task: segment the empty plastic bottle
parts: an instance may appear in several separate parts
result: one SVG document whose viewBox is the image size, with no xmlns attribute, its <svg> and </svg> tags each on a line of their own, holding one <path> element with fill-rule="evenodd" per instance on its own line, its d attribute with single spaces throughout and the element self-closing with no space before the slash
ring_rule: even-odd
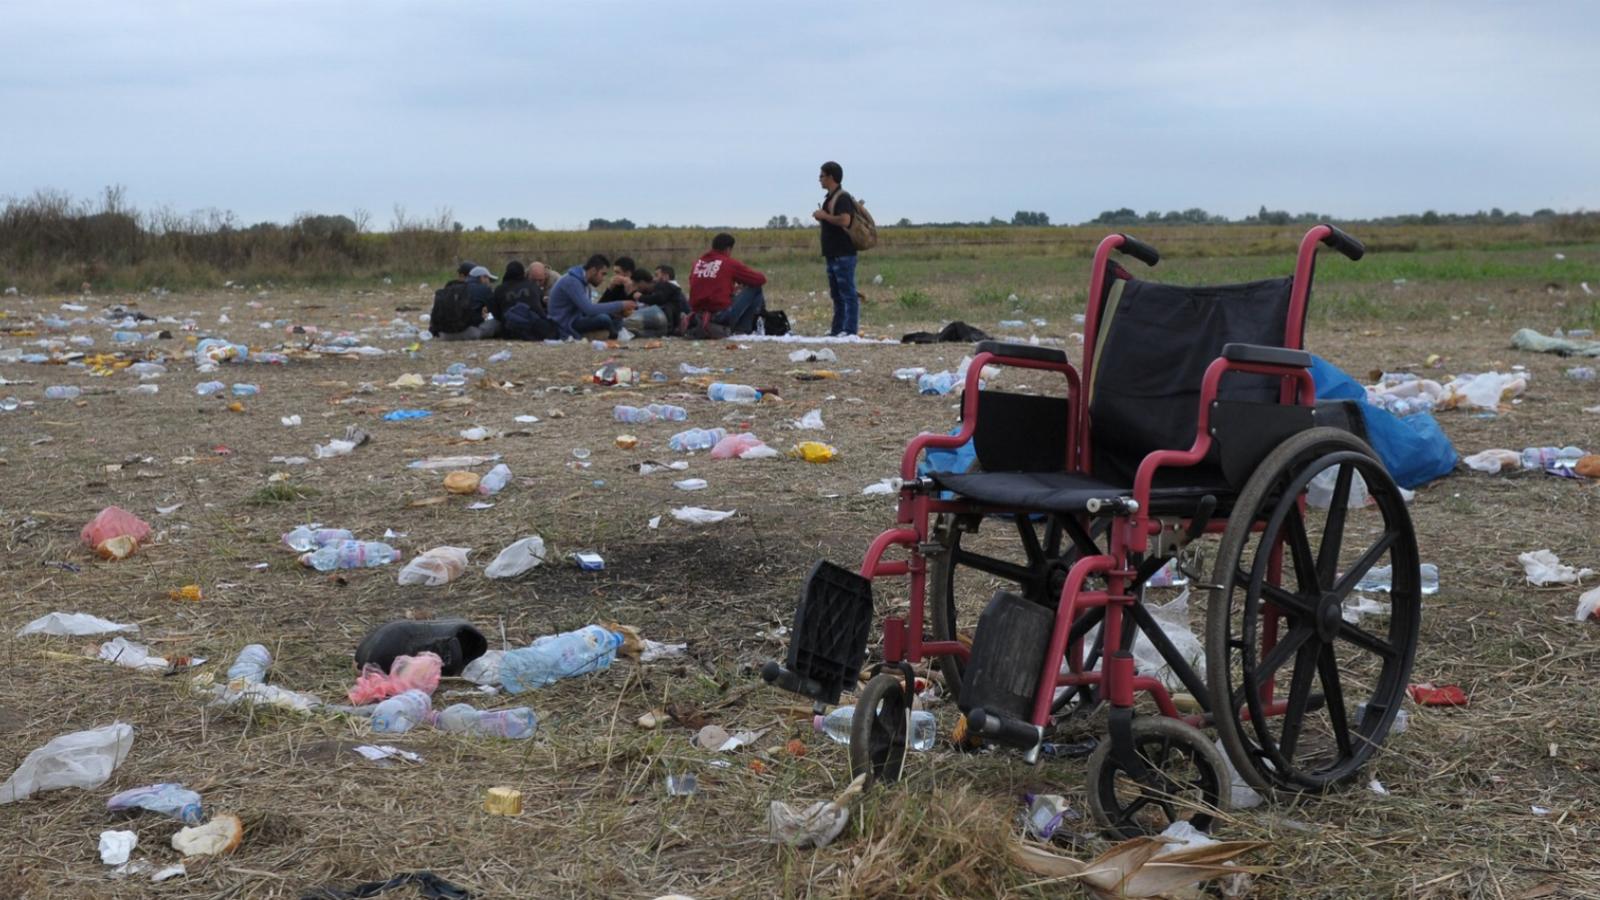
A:
<svg viewBox="0 0 1600 900">
<path fill-rule="evenodd" d="M 947 371 L 935 373 L 927 373 L 919 376 L 917 382 L 919 393 L 926 395 L 942 395 L 950 393 L 958 381 L 955 373 Z"/>
<path fill-rule="evenodd" d="M 644 408 L 657 419 L 665 421 L 685 421 L 688 416 L 686 408 L 671 405 L 651 403 Z"/>
<path fill-rule="evenodd" d="M 210 381 L 196 385 L 195 393 L 200 396 L 210 396 L 224 390 L 226 386 L 223 382 L 217 381 Z"/>
<path fill-rule="evenodd" d="M 19 408 L 21 404 L 19 399 L 13 396 L 8 396 L 0 400 L 0 411 L 14 411 Z"/>
<path fill-rule="evenodd" d="M 254 396 L 260 393 L 259 386 L 253 384 L 235 383 L 231 388 L 233 396 Z"/>
<path fill-rule="evenodd" d="M 134 331 L 122 331 L 120 330 L 113 333 L 113 340 L 120 343 L 129 343 L 142 341 L 145 337 L 140 332 Z"/>
<path fill-rule="evenodd" d="M 496 363 L 508 361 L 513 357 L 509 350 L 503 350 L 494 354 L 487 358 L 486 362 L 491 363 Z"/>
<path fill-rule="evenodd" d="M 606 669 L 614 659 L 617 647 L 622 643 L 622 636 L 597 625 L 591 625 L 575 631 L 541 637 L 528 647 L 507 651 L 501 663 L 501 685 L 508 692 L 516 693 L 546 686 L 565 678 Z"/>
<path fill-rule="evenodd" d="M 272 661 L 272 657 L 269 650 L 261 644 L 251 644 L 244 647 L 227 672 L 229 684 L 242 686 L 263 684 Z"/>
<path fill-rule="evenodd" d="M 708 397 L 714 401 L 747 404 L 758 402 L 761 398 L 761 392 L 755 388 L 747 385 L 717 382 L 710 385 L 708 389 Z"/>
<path fill-rule="evenodd" d="M 686 451 L 703 450 L 712 448 L 727 435 L 726 429 L 722 428 L 703 429 L 695 428 L 673 435 L 669 440 L 669 447 L 673 450 L 682 452 Z"/>
<path fill-rule="evenodd" d="M 524 739 L 534 736 L 538 722 L 537 714 L 527 706 L 501 710 L 480 710 L 468 704 L 455 704 L 438 713 L 434 723 L 440 730 L 486 737 L 495 737 L 513 739 Z"/>
<path fill-rule="evenodd" d="M 1521 464 L 1524 469 L 1543 469 L 1559 467 L 1569 468 L 1575 465 L 1577 460 L 1585 455 L 1583 450 L 1571 446 L 1561 448 L 1551 447 L 1528 447 L 1521 452 Z"/>
<path fill-rule="evenodd" d="M 47 387 L 45 393 L 46 399 L 74 399 L 79 397 L 82 392 L 81 388 L 74 386 L 65 386 L 57 385 Z"/>
<path fill-rule="evenodd" d="M 854 706 L 838 707 L 826 716 L 813 716 L 814 729 L 823 734 L 836 743 L 849 745 L 852 720 L 855 710 Z M 913 710 L 909 739 L 910 749 L 921 752 L 933 749 L 937 734 L 936 721 L 931 713 L 924 710 Z"/>
<path fill-rule="evenodd" d="M 344 540 L 336 543 L 328 544 L 302 556 L 300 560 L 302 565 L 324 572 L 342 569 L 382 566 L 395 561 L 398 557 L 397 551 L 389 545 L 379 542 L 367 542 L 352 540 Z"/>
<path fill-rule="evenodd" d="M 374 733 L 404 733 L 416 726 L 428 722 L 432 715 L 432 701 L 430 695 L 420 690 L 411 689 L 380 702 L 372 713 L 371 726 Z"/>
<path fill-rule="evenodd" d="M 1374 566 L 1356 585 L 1355 590 L 1369 592 L 1391 592 L 1392 583 L 1392 566 Z M 1439 577 L 1437 565 L 1423 562 L 1420 567 L 1421 573 L 1421 592 L 1424 596 L 1437 594 L 1439 590 Z"/>
<path fill-rule="evenodd" d="M 511 471 L 507 465 L 502 463 L 497 465 L 479 481 L 478 493 L 491 496 L 500 492 L 509 482 L 512 476 Z"/>
<path fill-rule="evenodd" d="M 613 410 L 613 417 L 615 421 L 633 424 L 647 423 L 655 420 L 655 416 L 646 409 L 625 405 L 616 405 Z"/>
<path fill-rule="evenodd" d="M 150 362 L 137 362 L 128 367 L 128 371 L 142 379 L 154 378 L 159 377 L 167 372 L 166 367 L 162 364 Z"/>
<path fill-rule="evenodd" d="M 198 825 L 203 821 L 202 800 L 201 795 L 176 783 L 160 783 L 119 792 L 107 800 L 107 808 L 112 811 L 124 811 L 141 809 L 170 817 L 189 825 Z"/>
<path fill-rule="evenodd" d="M 284 543 L 291 549 L 297 552 L 304 553 L 338 542 L 353 540 L 354 536 L 351 531 L 344 529 L 314 529 L 306 524 L 298 527 L 283 536 Z"/>
</svg>

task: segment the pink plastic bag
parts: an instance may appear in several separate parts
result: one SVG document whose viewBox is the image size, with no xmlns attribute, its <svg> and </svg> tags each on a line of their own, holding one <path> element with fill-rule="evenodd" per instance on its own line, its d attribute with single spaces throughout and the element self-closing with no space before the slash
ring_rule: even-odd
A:
<svg viewBox="0 0 1600 900">
<path fill-rule="evenodd" d="M 712 459 L 732 459 L 737 458 L 743 453 L 756 447 L 764 446 L 764 442 L 751 433 L 746 433 L 731 434 L 724 437 L 712 448 L 710 455 Z"/>
<path fill-rule="evenodd" d="M 142 543 L 150 533 L 150 526 L 134 514 L 115 506 L 107 506 L 96 517 L 84 526 L 80 533 L 80 537 L 91 549 L 108 540 L 123 536 L 131 537 L 136 542 Z"/>
<path fill-rule="evenodd" d="M 374 703 L 413 689 L 422 691 L 430 695 L 438 688 L 442 669 L 442 658 L 435 653 L 424 651 L 414 656 L 398 655 L 392 663 L 390 673 L 386 674 L 377 666 L 370 663 L 364 666 L 358 680 L 348 695 L 351 702 L 360 705 Z"/>
</svg>

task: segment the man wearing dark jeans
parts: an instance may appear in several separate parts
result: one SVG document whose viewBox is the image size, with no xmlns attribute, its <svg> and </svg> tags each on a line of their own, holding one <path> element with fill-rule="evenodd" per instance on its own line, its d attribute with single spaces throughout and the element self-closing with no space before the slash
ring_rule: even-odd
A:
<svg viewBox="0 0 1600 900">
<path fill-rule="evenodd" d="M 600 286 L 610 262 L 604 255 L 595 254 L 582 266 L 574 266 L 557 281 L 548 298 L 548 316 L 556 322 L 564 338 L 576 338 L 588 332 L 606 330 L 613 339 L 618 336 L 621 318 L 632 314 L 637 304 L 630 300 L 601 303 L 593 303 L 590 298 L 590 288 Z"/>
<path fill-rule="evenodd" d="M 730 255 L 736 239 L 724 231 L 715 236 L 710 250 L 695 262 L 691 270 L 689 301 L 692 318 L 707 319 L 734 334 L 749 334 L 754 331 L 756 321 L 766 310 L 762 287 L 767 280 L 764 274 L 747 266 Z M 733 292 L 736 285 L 741 288 L 736 297 Z"/>
<path fill-rule="evenodd" d="M 852 196 L 841 189 L 842 167 L 837 162 L 829 161 L 820 166 L 819 180 L 826 193 L 823 205 L 812 214 L 820 224 L 822 254 L 825 258 L 830 292 L 834 310 L 830 335 L 858 334 L 859 329 L 859 298 L 855 283 L 857 251 L 847 231 L 856 209 Z"/>
</svg>

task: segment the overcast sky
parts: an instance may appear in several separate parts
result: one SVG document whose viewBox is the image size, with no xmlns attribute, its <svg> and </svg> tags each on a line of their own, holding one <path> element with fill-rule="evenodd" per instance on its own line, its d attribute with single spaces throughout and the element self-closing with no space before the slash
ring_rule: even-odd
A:
<svg viewBox="0 0 1600 900">
<path fill-rule="evenodd" d="M 397 204 L 420 216 L 447 208 L 468 227 L 518 215 L 543 228 L 581 228 L 591 217 L 630 218 L 638 223 L 762 225 L 772 214 L 807 215 L 816 205 L 818 164 L 835 158 L 880 222 L 970 220 L 1040 209 L 1055 222 L 1081 222 L 1108 208 L 1203 209 L 1236 217 L 1266 206 L 1352 218 L 1405 212 L 1600 208 L 1600 13 L 1592 3 L 1408 2 L 1245 3 L 891 2 L 678 3 L 659 0 L 572 3 L 394 2 L 80 2 L 0 0 L 0 196 L 53 187 L 83 197 L 119 183 L 139 208 L 230 209 L 244 222 L 365 209 L 386 228 Z"/>
</svg>

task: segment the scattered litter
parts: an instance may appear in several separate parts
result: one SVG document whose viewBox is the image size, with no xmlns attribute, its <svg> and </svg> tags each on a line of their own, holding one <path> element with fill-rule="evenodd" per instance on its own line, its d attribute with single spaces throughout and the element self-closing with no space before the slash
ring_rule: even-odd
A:
<svg viewBox="0 0 1600 900">
<path fill-rule="evenodd" d="M 98 848 L 102 863 L 115 866 L 127 863 L 131 853 L 138 843 L 138 835 L 132 831 L 109 830 L 100 832 Z"/>
<path fill-rule="evenodd" d="M 692 524 L 713 524 L 729 518 L 736 514 L 736 510 L 722 511 L 706 509 L 698 507 L 679 507 L 671 510 L 671 514 L 676 520 Z"/>
<path fill-rule="evenodd" d="M 1029 836 L 1042 841 L 1050 841 L 1065 822 L 1081 820 L 1081 816 L 1070 806 L 1062 795 L 1052 794 L 1028 795 L 1024 798 L 1029 805 L 1025 815 L 1026 829 Z"/>
<path fill-rule="evenodd" d="M 1527 581 L 1536 586 L 1543 586 L 1551 584 L 1572 584 L 1587 576 L 1594 574 L 1592 569 L 1579 569 L 1560 563 L 1559 558 L 1548 548 L 1519 554 L 1518 561 L 1524 566 Z"/>
<path fill-rule="evenodd" d="M 1391 795 L 1389 790 L 1378 779 L 1374 778 L 1369 781 L 1368 787 L 1370 791 L 1377 795 L 1386 797 Z"/>
<path fill-rule="evenodd" d="M 506 786 L 490 787 L 485 794 L 484 808 L 486 813 L 491 815 L 512 816 L 520 815 L 523 807 L 523 796 L 521 791 Z"/>
<path fill-rule="evenodd" d="M 165 670 L 170 667 L 167 659 L 153 655 L 149 647 L 119 636 L 101 645 L 98 652 L 98 658 L 129 668 L 151 670 Z"/>
<path fill-rule="evenodd" d="M 161 783 L 131 789 L 117 793 L 107 800 L 108 811 L 123 812 L 134 810 L 143 810 L 156 813 L 192 825 L 199 825 L 203 820 L 201 795 L 177 783 Z"/>
<path fill-rule="evenodd" d="M 795 848 L 826 847 L 842 832 L 849 819 L 849 802 L 863 791 L 866 777 L 865 772 L 854 779 L 846 789 L 830 801 L 817 801 L 801 809 L 782 801 L 771 801 L 768 813 L 768 840 L 773 843 L 781 843 Z"/>
<path fill-rule="evenodd" d="M 1462 689 L 1456 685 L 1436 686 L 1430 682 L 1408 685 L 1408 692 L 1413 701 L 1421 705 L 1448 707 L 1468 705 L 1468 700 Z"/>
<path fill-rule="evenodd" d="M 471 442 L 479 442 L 490 439 L 495 436 L 490 430 L 481 426 L 475 426 L 460 431 L 459 436 L 464 440 Z"/>
<path fill-rule="evenodd" d="M 422 470 L 459 469 L 475 467 L 491 462 L 496 462 L 500 460 L 500 453 L 491 455 L 438 457 L 414 461 L 408 464 L 408 468 Z"/>
<path fill-rule="evenodd" d="M 683 656 L 687 649 L 687 643 L 664 643 L 644 638 L 639 655 L 639 662 L 651 662 L 663 659 L 676 658 Z"/>
<path fill-rule="evenodd" d="M 372 897 L 390 890 L 408 886 L 415 886 L 424 900 L 468 900 L 472 895 L 468 891 L 449 882 L 428 871 L 419 871 L 401 874 L 387 880 L 362 883 L 347 889 L 341 889 L 323 886 L 306 893 L 301 900 L 358 900 Z"/>
<path fill-rule="evenodd" d="M 502 579 L 516 577 L 540 565 L 545 559 L 545 546 L 541 537 L 536 534 L 517 540 L 503 549 L 485 569 L 485 576 L 494 579 Z"/>
<path fill-rule="evenodd" d="M 418 754 L 388 745 L 358 745 L 351 749 L 370 761 L 377 762 L 396 759 L 419 764 L 425 760 Z"/>
<path fill-rule="evenodd" d="M 242 823 L 237 816 L 230 814 L 220 814 L 204 825 L 185 827 L 171 837 L 171 846 L 186 856 L 205 856 L 226 854 L 237 848 L 243 837 Z"/>
<path fill-rule="evenodd" d="M 1521 466 L 1521 456 L 1518 452 L 1507 449 L 1489 449 L 1463 458 L 1463 463 L 1473 470 L 1493 474 L 1497 474 L 1504 470 L 1515 470 Z"/>
<path fill-rule="evenodd" d="M 1260 867 L 1235 866 L 1230 861 L 1246 853 L 1269 846 L 1266 842 L 1248 841 L 1217 842 L 1194 829 L 1187 821 L 1174 822 L 1162 835 L 1138 837 L 1117 844 L 1087 863 L 1036 844 L 1019 842 L 1012 846 L 1012 860 L 1024 869 L 1055 881 L 1074 881 L 1084 884 L 1095 897 L 1144 898 L 1194 896 L 1199 883 L 1212 880 L 1244 878 L 1267 871 Z M 1249 891 L 1247 886 L 1240 890 L 1223 889 L 1226 896 L 1242 896 Z"/>
<path fill-rule="evenodd" d="M 1600 618 L 1597 613 L 1600 609 L 1600 586 L 1586 592 L 1580 596 L 1575 617 L 1577 621 L 1585 621 L 1591 618 Z"/>
<path fill-rule="evenodd" d="M 647 523 L 647 527 L 653 530 L 659 527 L 661 520 L 661 516 L 657 515 L 650 518 Z"/>
<path fill-rule="evenodd" d="M 332 439 L 327 445 L 315 445 L 314 455 L 318 460 L 350 455 L 357 446 L 355 442 L 341 439 Z"/>
<path fill-rule="evenodd" d="M 686 491 L 692 491 L 705 489 L 709 484 L 703 479 L 695 478 L 678 480 L 673 483 L 676 488 Z"/>
<path fill-rule="evenodd" d="M 873 484 L 866 486 L 862 491 L 862 495 L 893 495 L 896 491 L 896 479 L 890 478 L 884 478 Z"/>
<path fill-rule="evenodd" d="M 543 687 L 563 679 L 608 669 L 623 641 L 622 635 L 596 625 L 591 625 L 575 631 L 540 637 L 527 647 L 507 651 L 501 661 L 501 687 L 514 694 Z"/>
<path fill-rule="evenodd" d="M 396 409 L 383 415 L 382 418 L 386 421 L 405 421 L 421 419 L 430 417 L 433 413 L 429 410 L 421 409 Z"/>
<path fill-rule="evenodd" d="M 809 411 L 800 419 L 793 422 L 792 424 L 794 428 L 804 430 L 822 430 L 825 428 L 820 409 L 814 409 Z"/>
<path fill-rule="evenodd" d="M 454 580 L 464 573 L 467 567 L 470 548 L 443 546 L 426 550 L 406 564 L 398 576 L 398 584 L 405 585 L 439 586 Z"/>
<path fill-rule="evenodd" d="M 596 571 L 603 570 L 605 566 L 604 560 L 600 554 L 592 552 L 579 552 L 574 555 L 574 558 L 579 565 L 580 569 L 588 571 Z"/>
<path fill-rule="evenodd" d="M 537 416 L 531 415 L 519 415 L 514 417 L 514 422 L 521 424 L 534 424 L 540 422 L 540 420 Z"/>
<path fill-rule="evenodd" d="M 684 797 L 696 795 L 698 788 L 697 777 L 691 773 L 681 775 L 667 775 L 666 780 L 666 789 L 668 796 L 677 797 Z"/>
<path fill-rule="evenodd" d="M 347 694 L 352 704 L 362 705 L 375 703 L 411 690 L 418 690 L 430 695 L 437 689 L 443 666 L 443 659 L 436 653 L 424 651 L 414 655 L 400 655 L 395 657 L 387 673 L 380 667 L 371 663 L 364 665 L 354 687 Z"/>
<path fill-rule="evenodd" d="M 136 633 L 140 630 L 137 624 L 119 624 L 90 614 L 54 612 L 31 621 L 16 633 L 20 637 L 37 634 L 64 636 L 81 636 L 120 632 Z"/>
<path fill-rule="evenodd" d="M 789 450 L 789 456 L 803 460 L 809 463 L 824 463 L 832 461 L 837 453 L 835 448 L 825 443 L 814 441 L 805 441 L 797 444 Z"/>
<path fill-rule="evenodd" d="M 1575 339 L 1569 336 L 1546 336 L 1533 329 L 1523 328 L 1514 333 L 1511 340 L 1511 347 L 1518 349 L 1544 353 L 1554 353 L 1564 356 L 1579 356 L 1600 357 L 1600 341 Z"/>
<path fill-rule="evenodd" d="M 800 349 L 791 352 L 787 358 L 792 362 L 837 362 L 837 355 L 829 348 L 825 347 L 817 350 Z"/>
<path fill-rule="evenodd" d="M 118 722 L 111 725 L 59 735 L 30 753 L 0 788 L 0 805 L 28 798 L 36 792 L 70 787 L 91 788 L 104 784 L 125 759 L 132 745 L 135 730 L 128 724 Z"/>
<path fill-rule="evenodd" d="M 445 490 L 452 494 L 463 495 L 477 493 L 482 478 L 477 474 L 469 471 L 451 471 L 445 477 L 443 483 Z"/>
<path fill-rule="evenodd" d="M 765 445 L 755 434 L 747 432 L 733 434 L 728 434 L 720 438 L 711 449 L 710 455 L 712 459 L 722 460 L 738 458 L 742 458 L 744 453 Z"/>
</svg>

